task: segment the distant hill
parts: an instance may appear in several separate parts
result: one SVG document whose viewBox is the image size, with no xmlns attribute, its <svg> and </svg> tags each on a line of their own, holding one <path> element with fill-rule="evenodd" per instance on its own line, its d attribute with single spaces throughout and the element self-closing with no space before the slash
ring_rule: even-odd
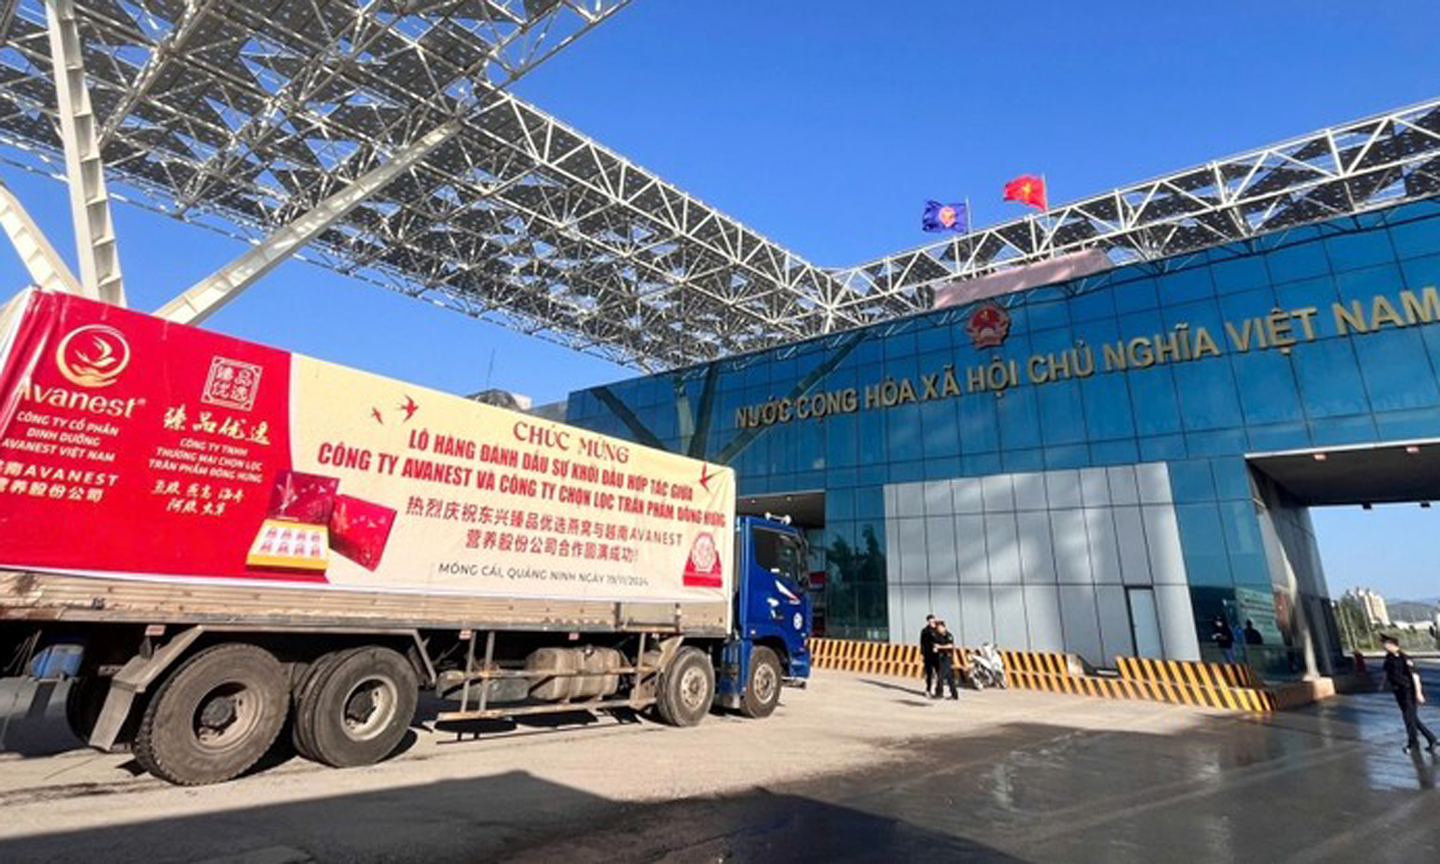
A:
<svg viewBox="0 0 1440 864">
<path fill-rule="evenodd" d="M 1411 622 L 1432 621 L 1437 610 L 1435 601 L 1386 601 L 1391 621 Z"/>
</svg>

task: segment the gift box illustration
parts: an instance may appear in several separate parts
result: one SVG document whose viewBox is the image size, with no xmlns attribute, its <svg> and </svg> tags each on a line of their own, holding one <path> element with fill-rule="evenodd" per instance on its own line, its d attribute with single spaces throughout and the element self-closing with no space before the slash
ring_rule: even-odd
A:
<svg viewBox="0 0 1440 864">
<path fill-rule="evenodd" d="M 328 530 L 326 525 L 309 525 L 278 519 L 267 519 L 263 522 L 246 558 L 246 564 L 251 567 L 313 571 L 324 571 L 328 565 Z"/>
<path fill-rule="evenodd" d="M 340 480 L 336 478 L 290 470 L 278 471 L 272 485 L 268 518 L 290 520 L 311 525 L 325 526 L 329 524 Z"/>
<path fill-rule="evenodd" d="M 336 495 L 329 525 L 330 546 L 338 553 L 372 571 L 379 565 L 392 527 L 397 515 L 394 509 L 346 495 Z"/>
</svg>

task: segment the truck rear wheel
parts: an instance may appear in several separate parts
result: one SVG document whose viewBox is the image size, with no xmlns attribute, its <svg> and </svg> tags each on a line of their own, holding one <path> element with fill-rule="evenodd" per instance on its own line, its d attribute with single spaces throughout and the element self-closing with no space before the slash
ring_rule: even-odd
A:
<svg viewBox="0 0 1440 864">
<path fill-rule="evenodd" d="M 153 775 L 179 785 L 197 785 L 221 782 L 237 776 L 254 765 L 276 740 L 289 710 L 283 666 L 268 652 L 254 645 L 234 643 L 210 647 L 189 658 L 167 677 L 145 709 L 133 748 L 138 762 Z"/>
<path fill-rule="evenodd" d="M 341 653 L 312 676 L 308 691 L 300 696 L 296 720 L 297 740 L 304 742 L 307 757 L 337 767 L 349 767 L 372 764 L 386 757 L 396 749 L 413 719 L 418 699 L 418 682 L 412 666 L 402 655 L 386 647 L 370 646 Z"/>
<path fill-rule="evenodd" d="M 781 667 L 778 657 L 771 648 L 760 646 L 753 649 L 750 656 L 750 672 L 741 704 L 741 711 L 745 716 L 757 719 L 767 717 L 774 712 L 779 703 L 781 687 Z"/>
<path fill-rule="evenodd" d="M 715 673 L 709 657 L 697 648 L 685 647 L 680 650 L 668 669 L 662 674 L 658 692 L 657 711 L 665 722 L 678 727 L 689 727 L 698 724 L 711 709 L 715 694 Z"/>
<path fill-rule="evenodd" d="M 293 688 L 290 731 L 291 742 L 298 755 L 312 761 L 320 761 L 315 752 L 311 737 L 311 725 L 307 719 L 314 692 L 318 684 L 337 662 L 354 649 L 344 649 L 324 654 L 308 665 Z"/>
<path fill-rule="evenodd" d="M 84 675 L 73 679 L 70 683 L 65 702 L 65 713 L 67 724 L 74 735 L 83 743 L 88 743 L 103 707 L 108 691 L 109 679 L 91 675 Z"/>
</svg>

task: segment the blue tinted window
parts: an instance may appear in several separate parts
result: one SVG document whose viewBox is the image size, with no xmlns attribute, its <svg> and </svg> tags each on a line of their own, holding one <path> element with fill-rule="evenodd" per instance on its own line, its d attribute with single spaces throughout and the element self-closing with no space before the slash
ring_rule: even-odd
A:
<svg viewBox="0 0 1440 864">
<path fill-rule="evenodd" d="M 1223 527 L 1220 518 L 1218 505 L 1214 503 L 1176 504 L 1175 509 L 1182 539 L 1183 554 L 1186 564 L 1188 580 L 1191 585 L 1228 587 L 1233 584 Z"/>
<path fill-rule="evenodd" d="M 1089 291 L 1076 297 L 1071 303 L 1071 317 L 1074 322 L 1092 321 L 1098 319 L 1114 318 L 1115 308 L 1112 292 L 1107 289 Z"/>
<path fill-rule="evenodd" d="M 1040 428 L 1041 424 L 1035 387 L 1019 387 L 1006 392 L 1004 397 L 994 400 L 1000 429 L 999 436 L 999 445 L 1006 449 L 1036 447 L 1041 444 Z"/>
<path fill-rule="evenodd" d="M 1290 358 L 1275 351 L 1254 351 L 1242 354 L 1234 353 L 1230 357 L 1245 420 L 1252 424 L 1265 424 L 1303 419 L 1303 411 L 1296 387 L 1296 381 Z"/>
<path fill-rule="evenodd" d="M 1393 298 L 1394 294 L 1405 287 L 1400 268 L 1395 263 L 1350 271 L 1335 276 L 1341 300 L 1347 303 L 1354 300 L 1360 300 L 1368 310 L 1374 296 L 1378 294 L 1390 295 L 1387 299 Z"/>
<path fill-rule="evenodd" d="M 1139 450 L 1137 443 L 1134 439 L 1119 439 L 1121 440 L 1094 442 L 1090 446 L 1091 455 L 1090 462 L 1095 465 L 1113 465 L 1132 464 L 1141 461 Z M 1047 467 L 1072 467 L 1072 465 L 1056 465 L 1049 462 L 1049 451 L 1047 451 Z M 1066 448 L 1050 448 L 1054 450 L 1062 450 Z"/>
<path fill-rule="evenodd" d="M 1113 290 L 1116 309 L 1118 313 L 1125 313 L 1156 308 L 1159 304 L 1154 279 L 1138 279 L 1117 285 Z"/>
<path fill-rule="evenodd" d="M 1386 232 L 1364 232 L 1330 237 L 1325 242 L 1326 250 L 1333 269 L 1339 272 L 1365 267 L 1394 260 L 1394 254 Z"/>
<path fill-rule="evenodd" d="M 1304 243 L 1294 246 L 1273 250 L 1266 257 L 1266 263 L 1274 283 L 1281 283 L 1310 278 L 1326 274 L 1331 270 L 1321 243 Z"/>
<path fill-rule="evenodd" d="M 1135 432 L 1134 414 L 1131 403 L 1130 392 L 1123 374 L 1101 373 L 1084 380 L 1080 385 L 1087 433 L 1092 440 L 1102 440 L 1133 436 Z"/>
<path fill-rule="evenodd" d="M 1048 445 L 1075 443 L 1085 440 L 1084 410 L 1078 383 L 1074 381 L 1062 381 L 1043 385 L 1037 388 L 1039 395 L 1038 400 L 1044 443 Z"/>
<path fill-rule="evenodd" d="M 951 398 L 923 403 L 920 407 L 921 422 L 924 436 L 923 451 L 927 458 L 951 456 L 957 455 L 960 451 L 959 427 L 956 401 Z"/>
<path fill-rule="evenodd" d="M 1397 256 L 1402 259 L 1413 258 L 1440 253 L 1440 221 L 1432 218 L 1402 225 L 1398 225 L 1390 230 L 1390 237 Z"/>
<path fill-rule="evenodd" d="M 1248 291 L 1255 288 L 1268 287 L 1269 277 L 1263 259 L 1258 256 L 1248 256 L 1213 264 L 1212 275 L 1217 293 L 1221 295 Z"/>
<path fill-rule="evenodd" d="M 1170 367 L 1152 367 L 1144 370 L 1134 371 L 1125 374 L 1134 406 L 1138 434 L 1148 436 L 1180 431 L 1181 423 Z"/>
<path fill-rule="evenodd" d="M 1163 305 L 1173 306 L 1211 297 L 1215 294 L 1209 267 L 1194 267 L 1189 269 L 1161 276 L 1156 280 L 1159 299 Z"/>
<path fill-rule="evenodd" d="M 996 398 L 993 394 L 982 392 L 965 395 L 959 399 L 959 407 L 961 446 L 962 451 L 967 454 L 995 450 L 998 446 L 997 432 L 998 428 Z"/>
<path fill-rule="evenodd" d="M 1211 500 L 1215 498 L 1215 486 L 1209 459 L 1174 460 L 1168 464 L 1173 495 L 1176 501 L 1195 502 Z"/>
<path fill-rule="evenodd" d="M 1414 329 L 1378 332 L 1353 340 L 1372 410 L 1385 411 L 1434 406 L 1440 402 L 1440 394 L 1422 336 Z"/>
<path fill-rule="evenodd" d="M 1331 417 L 1311 421 L 1311 435 L 1313 444 L 1317 446 L 1334 446 L 1361 443 L 1375 440 L 1376 434 L 1374 421 L 1372 415 L 1366 414 L 1347 417 Z"/>
<path fill-rule="evenodd" d="M 1355 414 L 1369 409 L 1354 352 L 1349 341 L 1332 338 L 1296 346 L 1291 355 L 1306 411 L 1310 418 Z"/>
</svg>

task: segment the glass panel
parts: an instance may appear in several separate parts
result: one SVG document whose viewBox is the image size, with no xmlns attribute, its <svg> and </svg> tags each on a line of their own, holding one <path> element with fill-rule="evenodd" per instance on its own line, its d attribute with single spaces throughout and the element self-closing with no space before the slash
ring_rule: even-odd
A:
<svg viewBox="0 0 1440 864">
<path fill-rule="evenodd" d="M 1163 659 L 1163 652 L 1157 607 L 1153 589 L 1145 588 L 1128 588 L 1126 592 L 1130 615 L 1131 630 L 1137 656 Z"/>
</svg>

